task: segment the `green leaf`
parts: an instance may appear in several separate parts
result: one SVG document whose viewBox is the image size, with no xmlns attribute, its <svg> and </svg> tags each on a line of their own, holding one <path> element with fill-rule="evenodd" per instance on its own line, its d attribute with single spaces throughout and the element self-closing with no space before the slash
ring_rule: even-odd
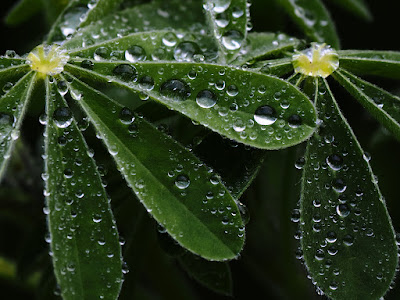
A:
<svg viewBox="0 0 400 300">
<path fill-rule="evenodd" d="M 171 29 L 179 29 L 198 34 L 204 27 L 204 18 L 201 5 L 198 0 L 188 0 L 184 2 L 177 0 L 170 0 L 140 5 L 122 11 L 106 17 L 99 21 L 80 29 L 80 33 L 64 43 L 64 47 L 69 49 L 86 47 L 95 44 L 116 39 L 129 34 L 143 32 L 163 31 Z M 174 36 L 170 39 L 164 39 L 167 44 L 174 44 Z"/>
<path fill-rule="evenodd" d="M 120 4 L 121 0 L 98 0 L 94 1 L 88 0 L 70 0 L 70 1 L 64 10 L 59 16 L 53 25 L 50 31 L 47 39 L 47 43 L 61 42 L 67 37 L 75 33 L 78 28 L 83 27 L 102 18 L 106 15 L 109 14 Z"/>
<path fill-rule="evenodd" d="M 397 249 L 394 231 L 382 196 L 371 168 L 354 134 L 339 109 L 326 81 L 324 79 L 315 90 L 315 101 L 322 123 L 319 131 L 309 141 L 305 156 L 306 161 L 303 172 L 302 185 L 300 226 L 302 234 L 301 244 L 306 264 L 314 283 L 329 297 L 333 299 L 379 299 L 386 293 L 394 276 L 398 261 Z"/>
<path fill-rule="evenodd" d="M 71 84 L 71 88 L 79 92 L 81 99 L 77 101 L 90 118 L 92 123 L 113 157 L 121 173 L 149 212 L 167 231 L 172 237 L 188 250 L 210 260 L 224 260 L 236 258 L 243 247 L 244 237 L 244 227 L 236 203 L 228 191 L 214 174 L 198 159 L 189 151 L 168 136 L 159 131 L 149 123 L 111 100 L 104 95 L 76 79 Z"/>
<path fill-rule="evenodd" d="M 72 0 L 40 0 L 43 4 L 47 19 L 48 24 L 52 25 L 57 19 L 63 11 L 65 8 Z"/>
<path fill-rule="evenodd" d="M 329 0 L 332 2 L 343 8 L 368 21 L 372 21 L 373 17 L 367 5 L 364 0 Z"/>
<path fill-rule="evenodd" d="M 10 26 L 15 26 L 20 24 L 26 21 L 41 10 L 43 8 L 43 4 L 42 0 L 20 0 L 11 10 L 8 14 L 5 19 L 5 23 Z"/>
<path fill-rule="evenodd" d="M 373 75 L 390 78 L 400 79 L 400 52 L 390 51 L 357 50 L 342 50 L 338 51 L 340 63 L 340 67 L 349 71 L 359 74 L 369 75 Z"/>
<path fill-rule="evenodd" d="M 132 62 L 148 60 L 164 60 L 193 61 L 197 56 L 208 61 L 212 61 L 216 59 L 218 50 L 211 39 L 208 36 L 187 32 L 167 30 L 133 33 L 126 36 L 105 41 L 81 48 L 74 48 L 68 52 L 71 57 L 75 56 L 98 60 L 126 60 Z M 76 46 L 71 44 L 67 41 L 64 47 Z"/>
<path fill-rule="evenodd" d="M 281 58 L 283 59 L 279 59 L 263 61 L 257 62 L 254 66 L 259 72 L 279 77 L 281 77 L 285 75 L 294 71 L 293 67 L 292 60 L 291 58 Z"/>
<path fill-rule="evenodd" d="M 2 178 L 6 168 L 6 164 L 11 154 L 15 140 L 18 139 L 20 132 L 19 132 L 34 85 L 35 81 L 35 73 L 29 72 L 7 91 L 0 99 L 0 178 Z"/>
<path fill-rule="evenodd" d="M 114 83 L 118 85 L 147 95 L 170 108 L 180 112 L 193 120 L 226 137 L 258 148 L 269 149 L 277 149 L 291 146 L 300 143 L 309 137 L 314 132 L 316 119 L 315 110 L 308 98 L 292 85 L 280 79 L 273 77 L 238 68 L 222 65 L 199 63 L 156 62 L 145 62 L 129 63 L 125 61 L 107 62 L 99 62 L 94 63 L 89 70 L 70 64 L 66 65 L 66 69 L 82 76 L 101 81 Z M 80 64 L 79 60 L 75 60 L 75 64 Z"/>
<path fill-rule="evenodd" d="M 263 60 L 269 58 L 274 57 L 286 51 L 291 51 L 298 46 L 300 41 L 294 38 L 286 36 L 287 35 L 283 34 L 255 32 L 256 33 L 249 33 L 247 37 L 247 42 L 245 48 L 244 46 L 241 52 L 241 55 L 236 58 L 233 62 L 233 64 L 253 63 L 256 61 Z"/>
<path fill-rule="evenodd" d="M 61 95 L 65 93 L 66 82 L 62 81 L 50 83 L 46 78 L 46 107 L 47 121 L 45 139 L 45 173 L 43 177 L 46 183 L 47 218 L 50 235 L 52 256 L 55 273 L 64 299 L 117 299 L 122 283 L 122 261 L 118 233 L 108 199 L 91 153 L 74 119 L 72 112 Z"/>
<path fill-rule="evenodd" d="M 219 61 L 222 63 L 228 62 L 233 60 L 238 56 L 240 51 L 246 40 L 247 34 L 248 21 L 249 13 L 247 0 L 204 0 L 204 9 L 209 26 L 216 40 L 220 50 L 220 54 Z"/>
<path fill-rule="evenodd" d="M 298 25 L 312 41 L 330 44 L 333 48 L 340 49 L 340 41 L 333 21 L 328 11 L 321 1 L 322 0 L 278 0 L 277 3 L 281 5 Z"/>
<path fill-rule="evenodd" d="M 372 84 L 367 82 L 344 70 L 338 70 L 333 75 L 336 80 L 352 95 L 383 125 L 399 139 L 400 139 L 400 98 Z"/>
<path fill-rule="evenodd" d="M 209 289 L 217 293 L 224 295 L 231 296 L 233 291 L 233 287 L 231 271 L 229 264 L 226 262 L 214 262 L 206 261 L 202 259 L 191 254 L 185 254 L 177 259 L 182 267 L 189 275 L 191 277 Z"/>
</svg>

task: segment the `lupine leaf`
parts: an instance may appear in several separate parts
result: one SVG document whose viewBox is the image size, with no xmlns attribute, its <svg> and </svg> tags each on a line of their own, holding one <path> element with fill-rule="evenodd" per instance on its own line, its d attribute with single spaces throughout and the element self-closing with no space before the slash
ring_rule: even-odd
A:
<svg viewBox="0 0 400 300">
<path fill-rule="evenodd" d="M 283 76 L 289 73 L 294 71 L 293 67 L 292 60 L 291 58 L 282 58 L 280 59 L 270 60 L 257 62 L 254 66 L 258 71 L 262 73 L 279 77 Z"/>
<path fill-rule="evenodd" d="M 332 2 L 351 12 L 368 21 L 371 21 L 373 17 L 369 9 L 364 0 L 329 0 Z"/>
<path fill-rule="evenodd" d="M 322 122 L 319 131 L 309 141 L 306 152 L 302 183 L 300 228 L 302 233 L 301 243 L 305 261 L 313 281 L 327 296 L 333 299 L 379 299 L 386 293 L 393 278 L 398 261 L 397 248 L 394 231 L 383 199 L 370 166 L 354 134 L 341 113 L 325 79 L 315 90 L 315 102 Z"/>
<path fill-rule="evenodd" d="M 359 50 L 342 50 L 338 51 L 340 62 L 340 67 L 347 70 L 358 74 L 367 75 L 373 75 L 397 79 L 400 79 L 400 52 L 391 51 Z"/>
<path fill-rule="evenodd" d="M 195 121 L 229 138 L 258 148 L 269 149 L 277 149 L 291 146 L 300 143 L 309 137 L 314 131 L 316 119 L 314 107 L 307 97 L 296 88 L 288 83 L 277 78 L 237 68 L 222 65 L 199 63 L 156 62 L 145 62 L 129 63 L 125 61 L 107 62 L 98 61 L 88 70 L 69 63 L 65 68 L 83 76 L 101 81 L 111 82 L 134 91 L 142 92 L 170 108 L 178 111 Z M 75 64 L 86 66 L 75 59 Z"/>
<path fill-rule="evenodd" d="M 233 198 L 215 175 L 199 160 L 189 151 L 168 136 L 159 131 L 148 122 L 120 106 L 104 95 L 75 79 L 70 86 L 81 94 L 79 104 L 90 118 L 92 123 L 114 158 L 120 171 L 124 175 L 126 180 L 151 215 L 164 227 L 171 236 L 187 249 L 207 259 L 214 260 L 225 260 L 237 257 L 243 246 L 244 238 L 244 229 L 238 209 Z"/>
<path fill-rule="evenodd" d="M 231 270 L 229 264 L 226 262 L 214 262 L 206 261 L 198 257 L 191 254 L 185 254 L 177 258 L 181 265 L 190 276 L 209 289 L 214 291 L 220 294 L 227 295 L 232 295 L 233 289 Z"/>
<path fill-rule="evenodd" d="M 51 43 L 63 41 L 68 36 L 74 34 L 79 27 L 83 27 L 102 18 L 106 15 L 109 14 L 120 4 L 121 0 L 97 0 L 93 1 L 87 0 L 71 0 L 63 11 L 54 23 L 47 38 L 47 43 Z"/>
<path fill-rule="evenodd" d="M 252 33 L 249 33 L 247 37 L 247 41 L 246 45 L 242 49 L 239 56 L 232 62 L 235 64 L 252 63 L 256 61 L 273 57 L 282 53 L 283 52 L 292 50 L 298 45 L 300 41 L 294 38 L 286 36 L 285 34 L 266 33 L 260 32 L 256 32 Z"/>
<path fill-rule="evenodd" d="M 13 26 L 18 25 L 26 21 L 32 17 L 34 15 L 40 11 L 40 10 L 43 6 L 42 0 L 21 0 L 16 4 L 8 14 L 5 19 L 5 24 Z"/>
<path fill-rule="evenodd" d="M 34 85 L 35 77 L 33 72 L 29 72 L 7 91 L 0 99 L 0 179 L 4 174 L 7 161 L 11 154 L 15 140 L 19 137 L 20 132 L 19 132 Z"/>
<path fill-rule="evenodd" d="M 207 61 L 212 61 L 216 59 L 218 55 L 217 53 L 218 49 L 213 44 L 213 40 L 208 36 L 186 32 L 166 30 L 157 31 L 133 33 L 122 37 L 105 41 L 81 48 L 77 48 L 69 51 L 70 56 L 77 56 L 97 60 L 121 60 L 125 59 L 131 62 L 150 60 L 164 60 L 193 61 L 198 56 Z M 66 47 L 71 46 L 67 43 Z"/>
<path fill-rule="evenodd" d="M 231 61 L 237 57 L 241 48 L 245 43 L 247 35 L 248 17 L 249 17 L 248 4 L 246 0 L 204 0 L 204 9 L 209 26 L 219 46 L 220 52 L 220 62 Z"/>
<path fill-rule="evenodd" d="M 63 46 L 69 49 L 76 48 L 80 48 L 115 39 L 132 33 L 156 31 L 163 31 L 171 29 L 183 29 L 187 32 L 193 32 L 197 34 L 204 28 L 204 18 L 200 2 L 196 0 L 188 0 L 184 2 L 176 0 L 169 0 L 135 6 L 135 7 L 118 12 L 81 29 L 79 34 L 66 41 Z M 174 42 L 173 37 L 170 43 Z M 170 41 L 166 38 L 166 42 Z"/>
<path fill-rule="evenodd" d="M 347 89 L 349 93 L 359 101 L 375 118 L 399 139 L 400 139 L 400 98 L 372 84 L 367 82 L 344 70 L 334 72 L 333 76 L 341 85 Z"/>
<path fill-rule="evenodd" d="M 64 299 L 117 299 L 122 283 L 122 268 L 121 249 L 119 242 L 118 233 L 107 196 L 101 181 L 96 165 L 70 110 L 67 103 L 61 95 L 66 92 L 65 81 L 59 93 L 56 83 L 51 83 L 46 78 L 46 108 L 47 120 L 45 140 L 45 174 L 48 221 L 54 270 Z"/>
<path fill-rule="evenodd" d="M 312 41 L 330 44 L 333 48 L 340 49 L 340 41 L 333 21 L 328 11 L 320 0 L 278 0 L 277 2 L 282 6 L 298 25 Z"/>
</svg>

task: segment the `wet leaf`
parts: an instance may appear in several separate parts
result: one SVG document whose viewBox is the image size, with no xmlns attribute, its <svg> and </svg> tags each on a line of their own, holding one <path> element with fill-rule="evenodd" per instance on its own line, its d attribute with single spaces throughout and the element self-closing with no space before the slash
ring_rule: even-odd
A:
<svg viewBox="0 0 400 300">
<path fill-rule="evenodd" d="M 11 10 L 8 14 L 5 19 L 5 23 L 10 26 L 15 26 L 20 24 L 26 21 L 41 10 L 43 6 L 43 2 L 40 0 L 20 0 Z"/>
<path fill-rule="evenodd" d="M 218 44 L 220 51 L 219 61 L 223 63 L 227 61 L 231 61 L 237 57 L 246 40 L 248 27 L 248 19 L 249 15 L 248 4 L 246 0 L 205 0 L 203 5 L 209 26 Z"/>
<path fill-rule="evenodd" d="M 282 1 L 277 1 L 286 11 L 311 40 L 322 43 L 325 42 L 338 50 L 340 47 L 340 41 L 333 21 L 327 9 L 320 0 L 280 0 Z"/>
<path fill-rule="evenodd" d="M 360 102 L 373 116 L 399 139 L 400 139 L 400 98 L 372 84 L 367 82 L 344 70 L 334 72 L 333 76 L 341 85 L 348 90 L 348 92 Z"/>
<path fill-rule="evenodd" d="M 340 67 L 349 71 L 353 72 L 357 74 L 366 75 L 373 75 L 390 78 L 396 79 L 400 79 L 400 52 L 390 51 L 357 50 L 342 50 L 338 51 L 340 62 Z"/>
<path fill-rule="evenodd" d="M 165 31 L 169 29 L 176 29 L 185 30 L 185 32 L 192 32 L 198 35 L 200 30 L 204 29 L 204 18 L 200 1 L 196 0 L 188 0 L 183 3 L 179 0 L 170 0 L 168 1 L 160 1 L 136 6 L 132 8 L 126 9 L 106 17 L 96 22 L 81 29 L 79 35 L 76 35 L 69 40 L 65 42 L 64 47 L 71 49 L 85 47 L 119 38 L 130 34 L 142 32 Z M 174 43 L 174 37 L 164 40 L 169 44 Z"/>
<path fill-rule="evenodd" d="M 371 21 L 373 18 L 372 14 L 364 0 L 331 0 L 331 3 L 332 2 L 343 8 L 368 21 Z"/>
<path fill-rule="evenodd" d="M 121 0 L 97 0 L 93 1 L 89 0 L 71 0 L 64 10 L 53 24 L 47 38 L 47 43 L 51 43 L 63 41 L 69 36 L 75 33 L 79 27 L 83 27 L 102 18 L 106 15 L 109 14 L 120 4 Z"/>
<path fill-rule="evenodd" d="M 274 57 L 286 51 L 291 51 L 299 44 L 299 40 L 288 36 L 284 34 L 267 33 L 259 32 L 255 32 L 253 33 L 249 33 L 247 37 L 247 42 L 245 46 L 241 51 L 241 55 L 236 58 L 233 62 L 233 64 L 253 63 L 256 61 Z"/>
<path fill-rule="evenodd" d="M 193 120 L 226 137 L 258 148 L 269 149 L 277 149 L 292 146 L 305 140 L 314 132 L 316 118 L 314 107 L 307 97 L 292 85 L 280 79 L 246 70 L 228 66 L 200 63 L 152 62 L 139 62 L 135 63 L 119 62 L 96 62 L 90 70 L 75 66 L 82 64 L 75 59 L 75 65 L 69 64 L 65 68 L 84 77 L 106 82 L 111 82 L 134 91 L 145 94 L 170 108 L 178 111 Z"/>
<path fill-rule="evenodd" d="M 257 62 L 254 66 L 258 71 L 262 73 L 279 77 L 283 76 L 294 71 L 293 67 L 292 60 L 291 58 L 280 58 L 282 59 L 278 59 L 263 61 Z"/>
<path fill-rule="evenodd" d="M 367 159 L 354 134 L 341 113 L 326 81 L 321 79 L 320 84 L 315 91 L 316 104 L 322 124 L 318 132 L 309 141 L 306 152 L 302 183 L 300 228 L 302 232 L 301 244 L 306 264 L 314 283 L 331 299 L 379 299 L 386 293 L 393 278 L 398 261 L 397 250 L 394 231 L 383 199 Z"/>
<path fill-rule="evenodd" d="M 185 254 L 177 259 L 183 268 L 189 275 L 191 277 L 209 289 L 217 293 L 224 295 L 232 295 L 233 289 L 231 270 L 229 264 L 226 262 L 212 262 L 204 260 L 199 257 L 195 256 L 191 254 Z"/>
<path fill-rule="evenodd" d="M 45 192 L 47 203 L 45 210 L 50 234 L 48 238 L 50 242 L 55 273 L 60 286 L 63 299 L 117 299 L 122 283 L 122 261 L 118 233 L 107 195 L 102 184 L 100 176 L 90 151 L 74 119 L 73 115 L 61 93 L 65 94 L 64 89 L 59 92 L 56 83 L 51 83 L 46 78 L 46 108 L 47 120 L 45 140 L 45 172 L 43 176 L 46 184 Z"/>
<path fill-rule="evenodd" d="M 109 99 L 104 95 L 75 79 L 70 86 L 81 94 L 81 99 L 77 101 L 90 118 L 92 123 L 115 160 L 120 171 L 148 211 L 166 230 L 172 237 L 188 250 L 210 260 L 224 260 L 236 258 L 243 247 L 244 237 L 244 228 L 235 201 L 217 177 L 198 159 L 189 151 L 165 134 L 159 131 L 147 121 Z"/>
<path fill-rule="evenodd" d="M 29 72 L 16 83 L 10 86 L 9 90 L 0 98 L 0 178 L 3 176 L 5 171 L 7 162 L 11 154 L 15 140 L 19 138 L 20 130 L 24 116 L 35 82 L 35 75 L 33 72 Z"/>
</svg>

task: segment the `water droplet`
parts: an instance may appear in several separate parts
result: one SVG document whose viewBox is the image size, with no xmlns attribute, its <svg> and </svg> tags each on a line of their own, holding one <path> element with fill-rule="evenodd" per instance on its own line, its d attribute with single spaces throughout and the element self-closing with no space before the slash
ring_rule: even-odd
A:
<svg viewBox="0 0 400 300">
<path fill-rule="evenodd" d="M 66 107 L 62 107 L 56 109 L 53 114 L 53 120 L 57 127 L 62 128 L 66 128 L 72 123 L 73 117 L 72 113 L 70 109 Z"/>
<path fill-rule="evenodd" d="M 337 192 L 339 193 L 343 193 L 346 189 L 347 187 L 343 180 L 339 178 L 337 179 L 335 179 L 332 184 L 332 188 Z"/>
<path fill-rule="evenodd" d="M 300 116 L 296 114 L 291 115 L 288 119 L 288 122 L 290 127 L 295 128 L 299 127 L 302 123 L 302 120 Z"/>
<path fill-rule="evenodd" d="M 352 246 L 354 242 L 354 240 L 353 236 L 347 234 L 347 235 L 344 236 L 343 241 L 344 245 L 348 246 Z"/>
<path fill-rule="evenodd" d="M 180 80 L 176 79 L 172 79 L 165 82 L 161 85 L 160 90 L 161 94 L 169 98 L 180 101 L 185 100 L 191 95 L 190 89 L 187 84 Z"/>
<path fill-rule="evenodd" d="M 136 69 L 134 66 L 126 64 L 121 64 L 117 66 L 113 69 L 114 76 L 115 75 L 117 76 L 124 81 L 133 81 L 136 79 L 137 73 Z"/>
<path fill-rule="evenodd" d="M 154 80 L 151 76 L 145 75 L 139 79 L 139 86 L 144 89 L 147 90 L 152 90 L 154 87 Z"/>
<path fill-rule="evenodd" d="M 205 108 L 210 108 L 214 106 L 217 102 L 217 98 L 215 94 L 211 91 L 209 90 L 203 90 L 198 93 L 196 98 L 196 102 L 200 107 Z"/>
<path fill-rule="evenodd" d="M 183 174 L 181 174 L 177 176 L 175 180 L 175 185 L 180 189 L 185 189 L 190 185 L 190 181 L 188 176 Z"/>
<path fill-rule="evenodd" d="M 227 89 L 227 91 L 226 91 L 229 96 L 233 97 L 237 95 L 238 95 L 239 90 L 238 89 L 236 86 L 237 85 L 229 85 Z"/>
<path fill-rule="evenodd" d="M 331 231 L 332 232 L 328 232 L 326 237 L 326 241 L 329 243 L 335 243 L 337 239 L 337 237 L 335 233 Z"/>
<path fill-rule="evenodd" d="M 231 50 L 236 50 L 240 48 L 242 44 L 244 38 L 242 34 L 238 31 L 234 30 L 229 30 L 223 35 L 222 40 L 222 44 L 226 49 Z"/>
<path fill-rule="evenodd" d="M 326 162 L 331 169 L 335 171 L 337 171 L 341 169 L 343 165 L 343 160 L 342 156 L 341 156 L 337 154 L 332 154 L 326 158 Z"/>
<path fill-rule="evenodd" d="M 105 47 L 100 47 L 96 49 L 94 53 L 94 59 L 97 61 L 104 59 L 105 59 L 109 58 L 110 54 L 110 50 Z"/>
<path fill-rule="evenodd" d="M 221 13 L 225 11 L 229 6 L 231 4 L 231 0 L 212 0 L 213 7 L 213 11 L 217 13 Z"/>
<path fill-rule="evenodd" d="M 162 39 L 163 44 L 168 47 L 171 47 L 176 45 L 177 41 L 178 40 L 176 34 L 172 32 L 167 32 Z"/>
<path fill-rule="evenodd" d="M 317 249 L 315 255 L 315 259 L 319 261 L 323 260 L 325 258 L 325 254 L 323 250 L 321 249 Z"/>
<path fill-rule="evenodd" d="M 131 124 L 134 120 L 135 119 L 132 112 L 127 108 L 126 107 L 122 109 L 121 109 L 119 117 L 121 122 L 126 125 Z"/>
<path fill-rule="evenodd" d="M 299 209 L 295 209 L 292 211 L 291 220 L 291 221 L 296 223 L 300 221 L 300 211 Z"/>
<path fill-rule="evenodd" d="M 144 49 L 142 47 L 138 46 L 134 45 L 136 46 L 133 46 L 127 50 L 125 52 L 125 59 L 131 62 L 133 62 L 142 61 L 146 59 L 146 53 Z"/>
<path fill-rule="evenodd" d="M 303 168 L 305 164 L 305 159 L 304 157 L 300 157 L 300 158 L 296 160 L 295 165 L 296 169 L 300 169 L 299 170 L 303 169 Z"/>
<path fill-rule="evenodd" d="M 346 205 L 348 204 L 340 204 L 336 206 L 336 211 L 338 215 L 344 218 L 347 217 L 350 213 L 350 208 Z"/>
<path fill-rule="evenodd" d="M 94 66 L 94 63 L 90 60 L 83 60 L 80 65 L 81 67 L 89 70 L 93 70 Z"/>
<path fill-rule="evenodd" d="M 277 119 L 275 109 L 268 105 L 266 105 L 259 107 L 255 112 L 254 119 L 258 124 L 263 125 L 270 125 L 274 124 Z"/>
<path fill-rule="evenodd" d="M 200 48 L 197 44 L 193 42 L 185 41 L 186 42 L 182 42 L 175 48 L 174 53 L 174 58 L 178 61 L 192 61 L 194 56 L 197 54 L 202 54 Z"/>
</svg>

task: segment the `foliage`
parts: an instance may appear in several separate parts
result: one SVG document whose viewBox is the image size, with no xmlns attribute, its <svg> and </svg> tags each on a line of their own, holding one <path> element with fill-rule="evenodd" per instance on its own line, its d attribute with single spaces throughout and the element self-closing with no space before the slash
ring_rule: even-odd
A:
<svg viewBox="0 0 400 300">
<path fill-rule="evenodd" d="M 262 277 L 263 260 L 253 261 L 244 255 L 262 235 L 269 219 L 259 218 L 260 231 L 245 238 L 245 227 L 249 221 L 247 209 L 241 200 L 258 192 L 255 187 L 271 187 L 282 206 L 270 208 L 286 220 L 299 186 L 300 200 L 291 217 L 299 226 L 296 236 L 301 242 L 295 256 L 304 263 L 318 294 L 334 299 L 381 299 L 392 286 L 398 266 L 398 240 L 368 154 L 362 149 L 351 126 L 342 113 L 331 88 L 340 85 L 398 140 L 400 136 L 400 97 L 359 77 L 399 79 L 400 53 L 395 51 L 340 50 L 340 38 L 329 11 L 321 0 L 268 1 L 268 5 L 285 13 L 308 40 L 301 40 L 279 32 L 251 32 L 250 5 L 246 0 L 135 1 L 101 0 L 42 1 L 21 0 L 5 19 L 8 25 L 19 25 L 42 10 L 52 25 L 42 44 L 22 56 L 9 49 L 1 58 L 0 86 L 4 86 L 0 101 L 0 175 L 4 183 L 1 193 L 13 192 L 17 201 L 34 203 L 29 191 L 37 191 L 39 185 L 29 184 L 24 172 L 31 166 L 31 180 L 37 182 L 38 162 L 27 150 L 38 145 L 30 141 L 25 133 L 30 131 L 43 146 L 44 171 L 41 175 L 44 185 L 46 228 L 44 220 L 32 218 L 32 234 L 23 241 L 28 245 L 15 264 L 4 255 L 4 266 L 0 266 L 0 273 L 40 299 L 152 299 L 139 270 L 145 270 L 145 279 L 156 280 L 164 298 L 196 299 L 192 288 L 182 284 L 182 275 L 171 264 L 176 261 L 191 278 L 217 294 L 237 297 L 231 268 L 243 260 L 248 271 Z M 332 2 L 369 21 L 372 15 L 362 0 Z M 284 297 L 309 299 L 305 284 L 301 281 Z M 40 122 L 44 127 L 43 138 L 38 139 L 29 119 L 41 110 Z M 249 206 L 254 213 L 253 220 L 264 216 L 251 205 L 268 205 L 263 192 Z M 301 179 L 294 175 L 291 160 L 304 150 L 306 140 L 305 155 L 296 161 L 296 168 L 302 170 Z M 290 256 L 289 231 L 285 225 L 281 248 Z M 51 260 L 44 254 L 46 247 L 36 241 L 45 231 Z M 287 263 L 275 275 L 293 276 Z M 19 220 L 20 216 L 12 210 L 10 219 Z"/>
</svg>

